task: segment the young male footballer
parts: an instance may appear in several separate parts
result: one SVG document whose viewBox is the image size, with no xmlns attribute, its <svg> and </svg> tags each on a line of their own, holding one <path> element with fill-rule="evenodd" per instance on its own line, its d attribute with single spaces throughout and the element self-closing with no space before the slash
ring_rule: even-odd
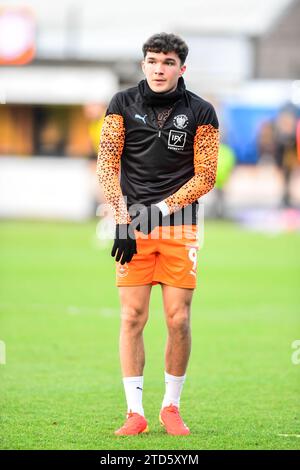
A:
<svg viewBox="0 0 300 470">
<path fill-rule="evenodd" d="M 117 93 L 109 104 L 102 129 L 97 166 L 97 173 L 106 198 L 113 210 L 116 223 L 115 239 L 111 254 L 116 259 L 116 278 L 121 304 L 120 357 L 127 407 L 127 415 L 124 425 L 116 431 L 116 435 L 133 435 L 148 432 L 148 424 L 144 414 L 142 399 L 143 385 L 143 372 L 145 361 L 143 330 L 148 318 L 149 302 L 152 285 L 161 284 L 165 318 L 168 332 L 165 354 L 165 392 L 159 414 L 159 421 L 170 435 L 187 435 L 191 432 L 179 413 L 181 394 L 186 375 L 191 346 L 190 316 L 193 293 L 196 286 L 196 268 L 198 244 L 197 229 L 197 215 L 198 199 L 212 189 L 215 183 L 219 140 L 218 121 L 213 105 L 186 89 L 183 77 L 188 48 L 181 38 L 173 34 L 162 33 L 151 36 L 143 46 L 142 69 L 146 78 L 136 86 Z"/>
</svg>

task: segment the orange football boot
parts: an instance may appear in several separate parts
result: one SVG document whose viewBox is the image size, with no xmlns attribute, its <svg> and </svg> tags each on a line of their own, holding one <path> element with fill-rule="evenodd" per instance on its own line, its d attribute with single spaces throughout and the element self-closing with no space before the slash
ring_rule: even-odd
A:
<svg viewBox="0 0 300 470">
<path fill-rule="evenodd" d="M 123 426 L 115 432 L 115 435 L 119 436 L 136 435 L 141 433 L 145 433 L 149 432 L 148 424 L 146 419 L 141 415 L 130 411 L 131 412 L 127 413 L 127 418 Z"/>
<path fill-rule="evenodd" d="M 178 407 L 171 404 L 171 405 L 164 407 L 161 411 L 159 417 L 160 422 L 162 426 L 164 426 L 168 434 L 173 435 L 186 435 L 190 434 L 190 430 L 185 424 L 180 416 Z"/>
</svg>

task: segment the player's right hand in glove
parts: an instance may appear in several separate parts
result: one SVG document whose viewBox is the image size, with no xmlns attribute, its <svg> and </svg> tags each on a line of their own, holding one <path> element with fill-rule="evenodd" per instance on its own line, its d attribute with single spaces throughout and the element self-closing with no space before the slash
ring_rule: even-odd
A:
<svg viewBox="0 0 300 470">
<path fill-rule="evenodd" d="M 111 252 L 111 256 L 116 258 L 114 259 L 122 265 L 130 262 L 134 254 L 137 254 L 137 249 L 135 236 L 133 227 L 128 224 L 116 224 L 116 230 L 114 244 Z"/>
</svg>

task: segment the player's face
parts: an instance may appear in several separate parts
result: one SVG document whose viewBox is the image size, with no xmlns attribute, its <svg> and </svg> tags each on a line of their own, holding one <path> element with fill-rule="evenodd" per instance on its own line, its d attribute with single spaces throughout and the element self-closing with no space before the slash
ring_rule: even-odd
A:
<svg viewBox="0 0 300 470">
<path fill-rule="evenodd" d="M 152 52 L 147 52 L 145 59 L 142 62 L 142 68 L 150 88 L 155 92 L 164 92 L 176 90 L 178 80 L 186 70 L 186 65 L 181 66 L 180 60 L 178 56 L 175 52 L 170 52 L 166 54 L 162 52 L 158 53 Z"/>
</svg>

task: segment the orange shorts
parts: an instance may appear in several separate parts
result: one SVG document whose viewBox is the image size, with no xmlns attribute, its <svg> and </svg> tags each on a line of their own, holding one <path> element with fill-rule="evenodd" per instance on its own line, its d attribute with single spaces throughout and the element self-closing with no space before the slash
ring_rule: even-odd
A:
<svg viewBox="0 0 300 470">
<path fill-rule="evenodd" d="M 116 284 L 118 287 L 123 286 L 134 286 L 161 283 L 176 287 L 192 289 L 196 287 L 197 252 L 199 248 L 197 225 L 182 225 L 178 226 L 171 226 L 157 227 L 148 235 L 135 231 L 137 246 L 137 254 L 133 256 L 132 260 L 124 265 L 116 262 Z"/>
</svg>

